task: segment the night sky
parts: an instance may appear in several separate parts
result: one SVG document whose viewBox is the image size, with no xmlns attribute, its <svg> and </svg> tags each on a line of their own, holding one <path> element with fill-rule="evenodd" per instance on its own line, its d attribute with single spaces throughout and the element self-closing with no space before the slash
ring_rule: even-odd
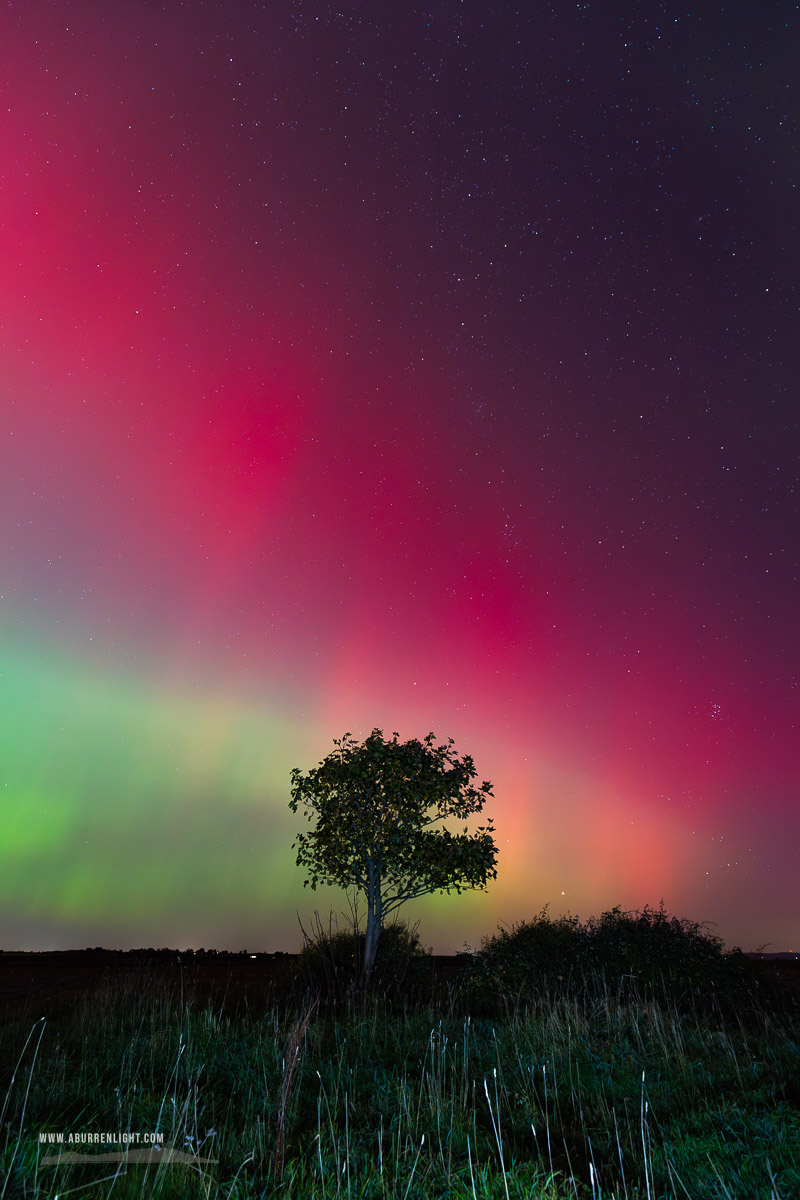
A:
<svg viewBox="0 0 800 1200">
<path fill-rule="evenodd" d="M 344 732 L 450 737 L 494 786 L 499 878 L 487 891 L 409 905 L 425 942 L 446 953 L 550 904 L 552 914 L 654 906 L 713 925 L 726 944 L 788 950 L 800 944 L 796 872 L 800 843 L 798 580 L 798 5 L 446 1 L 417 4 L 107 0 L 11 0 L 0 13 L 0 789 L 0 944 L 5 949 L 160 946 L 292 951 L 302 942 L 296 916 L 345 908 L 342 892 L 305 890 L 290 842 L 304 824 L 288 810 L 290 768 L 315 766 Z"/>
</svg>

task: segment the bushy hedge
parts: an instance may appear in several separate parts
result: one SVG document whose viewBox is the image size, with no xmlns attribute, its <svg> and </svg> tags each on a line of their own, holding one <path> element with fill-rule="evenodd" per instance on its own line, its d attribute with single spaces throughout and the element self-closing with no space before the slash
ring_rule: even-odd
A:
<svg viewBox="0 0 800 1200">
<path fill-rule="evenodd" d="M 694 1003 L 715 999 L 722 1006 L 738 1002 L 753 989 L 753 964 L 738 949 L 724 954 L 722 941 L 697 922 L 669 915 L 662 907 L 625 913 L 619 906 L 581 923 L 577 916 L 550 917 L 546 906 L 537 916 L 484 939 L 480 951 L 470 955 L 463 979 L 462 994 L 472 1011 L 487 1013 L 522 1004 L 539 992 L 580 993 L 611 989 L 621 998 L 663 996 L 679 1002 Z"/>
</svg>

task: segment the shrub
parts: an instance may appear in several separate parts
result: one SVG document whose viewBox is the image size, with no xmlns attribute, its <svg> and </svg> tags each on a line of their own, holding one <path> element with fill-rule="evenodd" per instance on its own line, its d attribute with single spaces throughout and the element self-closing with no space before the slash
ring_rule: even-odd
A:
<svg viewBox="0 0 800 1200">
<path fill-rule="evenodd" d="M 754 966 L 738 949 L 724 954 L 722 940 L 708 933 L 705 925 L 669 915 L 662 907 L 627 913 L 616 907 L 582 924 L 576 916 L 549 917 L 546 905 L 536 917 L 486 939 L 467 969 L 462 991 L 473 1012 L 493 1012 L 528 1001 L 534 994 L 590 992 L 599 988 L 612 989 L 621 997 L 652 998 L 656 993 L 683 1004 L 711 1001 L 723 1006 L 740 1003 L 753 988 Z"/>
<path fill-rule="evenodd" d="M 331 919 L 326 931 L 317 914 L 311 935 L 303 929 L 304 945 L 296 964 L 296 978 L 301 987 L 325 1003 L 350 1002 L 363 993 L 362 983 L 365 934 L 357 928 L 339 929 Z M 422 946 L 416 926 L 410 927 L 401 920 L 386 924 L 381 934 L 369 988 L 370 993 L 390 999 L 416 1001 L 422 998 L 430 979 L 430 951 Z"/>
<path fill-rule="evenodd" d="M 603 973 L 607 981 L 628 980 L 632 986 L 648 994 L 661 990 L 678 1001 L 716 996 L 721 1002 L 730 997 L 739 997 L 752 984 L 753 966 L 738 949 L 725 954 L 722 940 L 708 932 L 708 925 L 669 915 L 662 905 L 657 911 L 646 907 L 640 912 L 624 912 L 617 907 L 586 923 L 588 962 L 594 969 Z"/>
<path fill-rule="evenodd" d="M 493 1011 L 500 1005 L 514 1004 L 536 991 L 545 991 L 563 983 L 566 976 L 575 969 L 579 959 L 582 935 L 578 917 L 565 916 L 555 919 L 550 917 L 546 906 L 532 920 L 517 923 L 509 929 L 500 928 L 497 934 L 483 938 L 480 951 L 472 954 L 472 961 L 467 967 L 462 989 L 471 1009 L 478 1014 Z"/>
</svg>

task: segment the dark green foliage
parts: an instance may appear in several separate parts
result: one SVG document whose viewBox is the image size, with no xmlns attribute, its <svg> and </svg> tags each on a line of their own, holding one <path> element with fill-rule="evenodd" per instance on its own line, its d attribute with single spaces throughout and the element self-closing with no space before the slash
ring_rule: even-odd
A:
<svg viewBox="0 0 800 1200">
<path fill-rule="evenodd" d="M 640 912 L 623 912 L 618 906 L 582 924 L 577 916 L 550 917 L 546 907 L 535 917 L 484 940 L 468 969 L 462 991 L 474 1012 L 496 1012 L 504 1005 L 526 1003 L 536 994 L 552 992 L 568 995 L 586 994 L 599 983 L 614 990 L 620 998 L 662 996 L 685 1006 L 713 1002 L 719 1007 L 740 1007 L 755 991 L 754 965 L 738 949 L 724 954 L 722 940 L 708 933 L 704 925 L 667 914 L 662 906 L 657 911 L 646 907 Z"/>
<path fill-rule="evenodd" d="M 704 997 L 717 993 L 721 999 L 732 994 L 741 995 L 752 983 L 754 977 L 752 963 L 737 949 L 725 954 L 722 940 L 708 932 L 705 925 L 667 914 L 662 906 L 658 911 L 646 908 L 641 912 L 625 913 L 617 907 L 588 922 L 586 928 L 587 960 L 590 967 L 603 972 L 609 980 L 628 978 L 637 987 L 650 993 L 662 989 L 668 996 L 680 999 Z"/>
<path fill-rule="evenodd" d="M 365 937 L 364 931 L 334 928 L 332 921 L 326 931 L 317 919 L 311 936 L 304 930 L 305 944 L 295 967 L 295 977 L 301 991 L 317 996 L 325 1004 L 350 1002 L 360 994 Z M 369 987 L 370 994 L 395 1001 L 419 1002 L 429 989 L 431 974 L 431 952 L 423 947 L 416 928 L 401 921 L 392 921 L 383 928 Z"/>
<path fill-rule="evenodd" d="M 408 899 L 441 890 L 459 892 L 465 888 L 485 888 L 487 881 L 496 877 L 496 854 L 491 820 L 472 834 L 431 827 L 449 818 L 464 821 L 481 810 L 492 789 L 489 781 L 473 787 L 476 771 L 470 755 L 459 759 L 452 749 L 453 739 L 437 747 L 434 734 L 400 743 L 397 732 L 387 741 L 377 728 L 361 745 L 349 733 L 334 741 L 336 749 L 307 774 L 293 769 L 290 808 L 317 822 L 312 830 L 296 836 L 297 864 L 307 869 L 311 888 L 320 883 L 358 889 L 368 896 L 372 888 L 380 892 L 382 917 Z"/>
</svg>

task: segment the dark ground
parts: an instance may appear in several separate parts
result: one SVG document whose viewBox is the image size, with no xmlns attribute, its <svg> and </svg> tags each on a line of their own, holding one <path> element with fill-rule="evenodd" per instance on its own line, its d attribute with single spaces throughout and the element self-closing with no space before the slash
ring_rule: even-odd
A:
<svg viewBox="0 0 800 1200">
<path fill-rule="evenodd" d="M 186 952 L 122 952 L 86 950 L 42 953 L 0 952 L 0 1018 L 25 1011 L 33 1020 L 74 1005 L 105 986 L 123 982 L 161 986 L 175 994 L 233 1011 L 246 1009 L 255 1013 L 292 995 L 294 954 L 205 954 Z M 447 986 L 462 968 L 465 959 L 452 956 L 432 956 L 430 963 L 431 998 L 447 994 Z M 759 960 L 759 968 L 768 979 L 776 974 L 794 990 L 800 992 L 800 956 Z M 302 993 L 302 985 L 295 985 L 295 995 Z"/>
<path fill-rule="evenodd" d="M 165 989 L 203 1004 L 209 1001 L 216 1007 L 257 1012 L 294 994 L 302 998 L 302 983 L 295 983 L 293 969 L 298 956 L 289 954 L 205 954 L 186 952 L 122 952 L 85 950 L 47 953 L 0 952 L 0 1017 L 24 1010 L 34 1019 L 79 1002 L 83 997 L 105 987 L 133 980 Z M 455 956 L 431 956 L 431 996 L 439 993 L 462 967 Z"/>
</svg>

